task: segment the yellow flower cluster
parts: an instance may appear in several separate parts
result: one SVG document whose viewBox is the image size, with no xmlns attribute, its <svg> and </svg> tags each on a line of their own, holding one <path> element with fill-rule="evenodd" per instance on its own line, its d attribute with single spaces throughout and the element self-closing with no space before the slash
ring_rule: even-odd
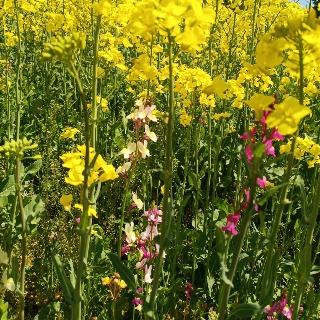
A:
<svg viewBox="0 0 320 320">
<path fill-rule="evenodd" d="M 69 169 L 68 175 L 65 179 L 66 183 L 76 186 L 83 184 L 84 180 L 83 172 L 85 168 L 85 147 L 83 144 L 82 146 L 78 146 L 76 151 L 63 154 L 60 158 L 63 162 L 63 166 Z M 118 176 L 113 166 L 107 164 L 100 154 L 97 158 L 93 148 L 90 148 L 89 158 L 91 170 L 88 179 L 88 184 L 89 186 L 99 181 L 103 182 L 116 179 Z M 94 163 L 91 162 L 95 159 Z"/>
<path fill-rule="evenodd" d="M 43 58 L 47 60 L 53 59 L 64 62 L 68 64 L 74 61 L 76 52 L 81 49 L 84 49 L 86 44 L 85 35 L 86 34 L 75 32 L 69 36 L 61 37 L 63 36 L 58 36 L 52 39 L 51 42 L 46 44 L 44 50 L 42 54 Z"/>
<path fill-rule="evenodd" d="M 314 142 L 311 138 L 307 137 L 304 138 L 298 137 L 297 138 L 294 151 L 294 157 L 299 160 L 303 159 L 304 155 L 308 157 L 307 163 L 308 163 L 309 168 L 313 167 L 317 164 L 320 164 L 320 145 Z M 288 143 L 280 146 L 280 153 L 284 154 L 285 153 L 289 153 L 291 150 L 292 145 L 292 141 L 289 141 Z"/>
<path fill-rule="evenodd" d="M 37 144 L 33 144 L 32 141 L 27 139 L 28 138 L 22 138 L 24 139 L 13 140 L 6 142 L 4 145 L 0 146 L 0 153 L 5 153 L 3 154 L 7 157 L 13 156 L 17 157 L 21 159 L 24 157 L 24 153 L 30 150 L 35 150 L 38 146 Z M 29 157 L 27 158 L 37 159 L 41 159 L 41 155 L 34 155 L 36 156 Z"/>
<path fill-rule="evenodd" d="M 63 206 L 65 211 L 71 211 L 73 198 L 72 194 L 63 194 L 60 198 L 60 204 Z M 93 216 L 97 218 L 97 213 L 95 208 L 91 206 L 89 206 L 88 211 L 88 216 Z M 83 205 L 81 204 L 75 204 L 73 208 L 78 209 L 82 212 L 83 212 Z"/>
</svg>

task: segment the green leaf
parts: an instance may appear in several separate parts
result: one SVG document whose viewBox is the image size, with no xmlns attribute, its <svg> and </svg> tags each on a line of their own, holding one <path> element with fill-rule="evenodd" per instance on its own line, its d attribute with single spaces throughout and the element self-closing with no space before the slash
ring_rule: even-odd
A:
<svg viewBox="0 0 320 320">
<path fill-rule="evenodd" d="M 261 310 L 261 306 L 257 303 L 245 303 L 239 305 L 233 309 L 229 317 L 228 316 L 228 320 L 238 319 L 242 319 L 246 318 L 247 319 L 253 316 Z"/>
<path fill-rule="evenodd" d="M 0 182 L 0 208 L 6 206 L 8 203 L 8 196 L 10 195 L 14 195 L 15 193 L 15 185 L 14 176 L 12 175 L 11 174 L 8 178 L 3 181 Z"/>
<path fill-rule="evenodd" d="M 69 278 L 66 276 L 63 265 L 58 255 L 54 255 L 53 258 L 53 263 L 63 290 L 64 296 L 67 302 L 71 304 L 72 303 L 72 299 L 74 288 Z"/>
<path fill-rule="evenodd" d="M 28 175 L 32 175 L 38 172 L 40 169 L 42 165 L 42 160 L 41 159 L 34 162 L 27 168 L 25 173 L 24 178 Z"/>
<path fill-rule="evenodd" d="M 40 215 L 44 210 L 44 204 L 39 195 L 33 195 L 32 197 L 27 200 L 29 200 L 27 204 L 26 204 L 24 208 L 25 212 L 25 220 L 28 233 L 29 232 L 34 231 L 40 219 Z"/>
<path fill-rule="evenodd" d="M 118 273 L 119 273 L 121 278 L 125 281 L 129 288 L 133 290 L 134 291 L 136 291 L 136 285 L 134 277 L 132 273 L 128 268 L 128 267 L 123 264 L 119 256 L 113 253 L 109 253 L 108 256 L 113 265 L 113 266 Z"/>
<path fill-rule="evenodd" d="M 8 302 L 4 302 L 1 298 L 0 303 L 0 320 L 7 320 L 8 314 Z"/>
</svg>

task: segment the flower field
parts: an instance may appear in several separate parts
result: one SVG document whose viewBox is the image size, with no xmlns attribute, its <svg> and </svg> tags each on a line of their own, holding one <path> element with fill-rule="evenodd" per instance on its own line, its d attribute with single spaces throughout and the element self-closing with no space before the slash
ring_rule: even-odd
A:
<svg viewBox="0 0 320 320">
<path fill-rule="evenodd" d="M 320 71 L 320 1 L 311 0 L 307 8 L 287 0 L 0 0 L 0 320 L 18 319 L 117 320 L 194 320 L 283 319 L 320 320 L 320 315 Z"/>
</svg>

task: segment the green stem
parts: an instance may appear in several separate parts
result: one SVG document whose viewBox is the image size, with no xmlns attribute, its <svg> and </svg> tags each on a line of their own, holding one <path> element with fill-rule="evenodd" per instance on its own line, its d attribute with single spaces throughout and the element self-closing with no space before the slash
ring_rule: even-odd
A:
<svg viewBox="0 0 320 320">
<path fill-rule="evenodd" d="M 81 102 L 84 113 L 85 135 L 85 157 L 84 180 L 81 199 L 83 206 L 83 212 L 81 217 L 80 230 L 80 240 L 79 259 L 78 263 L 75 287 L 73 294 L 72 311 L 72 320 L 81 320 L 81 295 L 83 274 L 84 274 L 86 268 L 89 249 L 90 239 L 91 223 L 91 219 L 88 214 L 89 206 L 89 190 L 88 179 L 90 172 L 89 154 L 90 152 L 90 137 L 89 114 L 81 81 L 78 73 L 74 65 L 71 63 L 70 68 L 72 73 L 75 79 L 79 92 Z"/>
<path fill-rule="evenodd" d="M 92 103 L 91 101 L 92 107 L 92 127 L 91 142 L 91 146 L 96 150 L 97 134 L 98 111 L 96 98 L 97 94 L 97 75 L 98 59 L 99 41 L 99 37 L 101 25 L 101 16 L 98 16 L 94 36 L 93 60 L 92 86 L 92 97 L 91 95 Z"/>
<path fill-rule="evenodd" d="M 27 246 L 27 237 L 25 219 L 25 215 L 22 197 L 21 190 L 21 185 L 20 178 L 21 180 L 20 174 L 21 162 L 18 156 L 17 158 L 15 168 L 15 180 L 16 198 L 18 199 L 18 203 L 21 223 L 21 238 L 22 236 L 21 243 L 21 255 L 20 278 L 20 290 L 19 295 L 20 293 L 19 310 L 19 320 L 24 320 L 25 298 L 24 299 L 25 292 L 25 268 L 26 264 Z"/>
<path fill-rule="evenodd" d="M 310 272 L 312 265 L 312 260 L 311 256 L 313 237 L 314 231 L 317 225 L 317 218 L 319 213 L 320 197 L 319 198 L 320 190 L 320 172 L 318 175 L 316 186 L 316 190 L 314 194 L 312 207 L 307 230 L 306 235 L 304 247 L 301 253 L 299 261 L 298 276 L 299 276 L 298 281 L 298 286 L 294 304 L 293 316 L 293 320 L 297 320 L 298 318 L 302 296 L 306 286 L 308 282 Z"/>
<path fill-rule="evenodd" d="M 240 228 L 239 233 L 236 238 L 236 242 L 233 255 L 231 265 L 228 274 L 228 278 L 232 283 L 234 278 L 235 274 L 237 268 L 242 247 L 250 225 L 252 213 L 252 211 L 250 208 L 245 214 L 242 219 Z M 224 282 L 221 289 L 220 293 L 219 302 L 219 315 L 218 320 L 224 320 L 227 314 L 227 306 L 229 298 L 231 288 L 230 284 Z M 253 199 L 255 191 L 255 186 L 254 191 L 251 196 Z"/>
</svg>

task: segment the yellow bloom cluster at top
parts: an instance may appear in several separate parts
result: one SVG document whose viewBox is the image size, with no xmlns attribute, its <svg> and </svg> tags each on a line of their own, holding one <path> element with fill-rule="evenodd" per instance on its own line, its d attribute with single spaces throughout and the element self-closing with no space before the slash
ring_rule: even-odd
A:
<svg viewBox="0 0 320 320">
<path fill-rule="evenodd" d="M 84 145 L 78 146 L 76 151 L 63 154 L 60 158 L 63 162 L 63 166 L 69 169 L 68 175 L 65 179 L 66 183 L 76 186 L 82 185 L 84 181 L 84 177 L 83 172 L 85 168 L 85 147 Z M 116 179 L 118 176 L 115 169 L 113 165 L 107 164 L 101 155 L 96 156 L 93 148 L 90 148 L 89 159 L 91 168 L 90 173 L 88 179 L 88 184 L 89 186 L 100 181 L 103 182 Z M 93 164 L 91 163 L 94 159 L 95 161 Z"/>
</svg>

